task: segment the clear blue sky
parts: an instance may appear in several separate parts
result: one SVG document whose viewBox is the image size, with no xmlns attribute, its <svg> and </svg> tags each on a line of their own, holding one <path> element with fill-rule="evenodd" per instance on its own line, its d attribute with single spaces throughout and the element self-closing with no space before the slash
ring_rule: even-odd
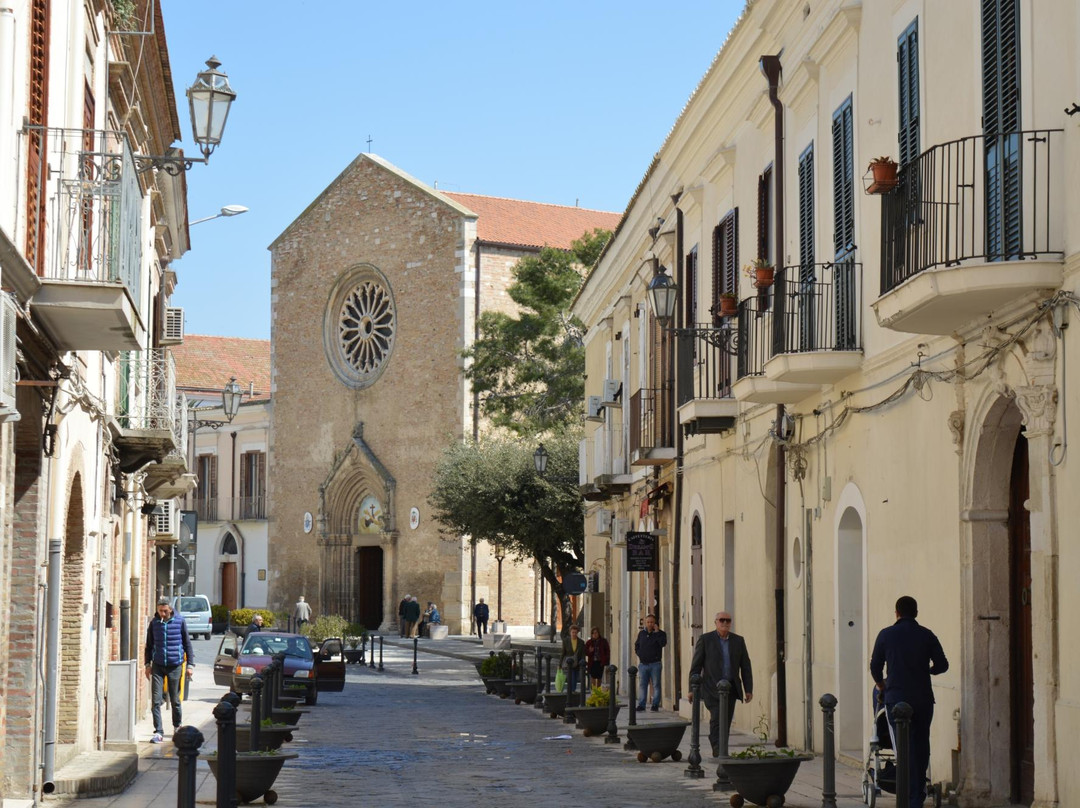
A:
<svg viewBox="0 0 1080 808">
<path fill-rule="evenodd" d="M 251 212 L 192 226 L 192 250 L 174 266 L 180 281 L 172 303 L 185 307 L 187 332 L 257 338 L 270 337 L 270 243 L 361 151 L 371 150 L 419 179 L 443 189 L 621 212 L 741 10 L 742 0 L 685 0 L 674 5 L 618 0 L 375 3 L 360 0 L 163 0 L 166 33 L 187 153 L 195 154 L 184 92 L 210 55 L 217 55 L 237 94 L 222 144 L 206 166 L 196 165 L 188 174 L 190 219 L 209 216 L 228 204 L 245 204 Z"/>
</svg>

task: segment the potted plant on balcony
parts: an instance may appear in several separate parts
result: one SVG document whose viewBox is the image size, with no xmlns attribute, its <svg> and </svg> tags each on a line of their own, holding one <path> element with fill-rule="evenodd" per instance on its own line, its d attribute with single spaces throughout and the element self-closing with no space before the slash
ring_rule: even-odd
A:
<svg viewBox="0 0 1080 808">
<path fill-rule="evenodd" d="M 775 268 L 771 262 L 763 258 L 756 258 L 744 270 L 745 274 L 753 281 L 755 286 L 760 289 L 772 286 L 774 279 Z"/>
<path fill-rule="evenodd" d="M 734 293 L 727 292 L 719 295 L 719 308 L 718 315 L 722 318 L 729 318 L 737 315 L 738 309 L 738 300 Z"/>
<path fill-rule="evenodd" d="M 867 170 L 871 177 L 871 182 L 867 189 L 867 193 L 874 194 L 888 193 L 898 185 L 898 164 L 888 156 L 875 157 L 870 163 Z"/>
</svg>

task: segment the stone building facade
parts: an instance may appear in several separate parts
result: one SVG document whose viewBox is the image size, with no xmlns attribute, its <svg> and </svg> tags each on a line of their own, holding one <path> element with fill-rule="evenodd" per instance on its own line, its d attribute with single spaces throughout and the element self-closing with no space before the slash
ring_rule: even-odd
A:
<svg viewBox="0 0 1080 808">
<path fill-rule="evenodd" d="M 470 630 L 472 605 L 482 596 L 497 612 L 499 564 L 488 545 L 472 549 L 464 537 L 443 535 L 431 516 L 427 498 L 440 450 L 450 442 L 475 435 L 481 426 L 463 370 L 462 350 L 474 340 L 477 316 L 487 308 L 510 310 L 505 291 L 514 261 L 547 245 L 564 248 L 593 227 L 613 227 L 615 215 L 580 209 L 435 191 L 375 155 L 362 154 L 273 242 L 272 251 L 272 386 L 274 403 L 269 471 L 270 520 L 269 605 L 281 609 L 304 593 L 318 613 L 337 613 L 372 627 L 396 625 L 398 603 L 406 594 L 437 603 L 450 631 Z M 537 617 L 540 581 L 530 564 L 503 563 L 502 618 L 511 624 L 530 625 Z"/>
</svg>

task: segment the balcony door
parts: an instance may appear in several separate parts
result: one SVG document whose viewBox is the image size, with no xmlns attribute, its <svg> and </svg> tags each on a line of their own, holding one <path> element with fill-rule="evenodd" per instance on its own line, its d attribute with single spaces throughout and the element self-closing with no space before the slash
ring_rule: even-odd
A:
<svg viewBox="0 0 1080 808">
<path fill-rule="evenodd" d="M 982 52 L 984 152 L 986 183 L 985 251 L 988 261 L 1014 260 L 1022 256 L 1022 241 L 1021 110 L 1019 33 L 1020 19 L 1019 0 L 982 0 Z"/>
</svg>

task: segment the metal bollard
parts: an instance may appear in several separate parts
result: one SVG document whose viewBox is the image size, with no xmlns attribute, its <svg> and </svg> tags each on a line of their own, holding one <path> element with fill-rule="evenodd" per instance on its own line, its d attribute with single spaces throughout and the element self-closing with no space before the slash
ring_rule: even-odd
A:
<svg viewBox="0 0 1080 808">
<path fill-rule="evenodd" d="M 910 782 L 910 747 L 909 743 L 910 721 L 913 711 L 910 705 L 905 702 L 899 702 L 894 707 L 892 713 L 896 736 L 896 747 L 895 751 L 896 767 L 896 808 L 906 808 L 909 804 Z"/>
<path fill-rule="evenodd" d="M 542 672 L 538 672 L 538 692 L 536 701 L 534 706 L 538 709 L 542 710 L 544 705 L 544 696 L 550 692 L 551 674 L 551 654 L 540 653 L 541 664 L 545 666 L 546 673 Z"/>
<path fill-rule="evenodd" d="M 250 733 L 250 749 L 254 750 L 260 748 L 260 740 L 259 735 L 261 730 L 262 712 L 262 701 L 263 679 L 258 675 L 254 675 L 251 681 L 251 689 L 252 701 L 250 719 L 251 724 Z"/>
<path fill-rule="evenodd" d="M 827 693 L 818 700 L 823 712 L 823 780 L 821 808 L 837 808 L 835 778 L 835 746 L 834 715 L 838 701 L 834 695 Z"/>
<path fill-rule="evenodd" d="M 378 671 L 384 671 L 383 658 L 383 636 L 379 634 L 379 658 Z M 372 651 L 372 656 L 374 656 L 374 651 Z"/>
<path fill-rule="evenodd" d="M 217 721 L 218 745 L 218 762 L 216 799 L 218 808 L 233 808 L 236 804 L 236 709 L 227 695 L 213 708 L 213 715 Z"/>
<path fill-rule="evenodd" d="M 375 665 L 374 644 L 374 635 L 372 638 L 372 651 L 370 657 L 370 661 L 369 668 L 373 669 L 377 666 Z M 382 637 L 383 636 L 379 635 L 380 647 L 380 651 L 382 646 Z M 382 669 L 380 664 L 379 670 Z"/>
<path fill-rule="evenodd" d="M 174 731 L 173 742 L 176 747 L 179 760 L 178 769 L 177 808 L 195 808 L 196 802 L 196 765 L 200 746 L 204 740 L 204 736 L 197 728 L 190 726 L 183 726 Z"/>
<path fill-rule="evenodd" d="M 542 653 L 539 646 L 536 646 L 535 651 L 535 680 L 537 684 L 537 692 L 540 693 L 540 688 L 542 668 Z"/>
<path fill-rule="evenodd" d="M 628 708 L 629 712 L 628 722 L 628 726 L 636 726 L 636 678 L 638 670 L 636 666 L 630 666 L 627 670 L 629 677 Z M 628 736 L 627 740 L 623 745 L 624 750 L 631 751 L 637 750 L 636 744 L 628 731 Z"/>
<path fill-rule="evenodd" d="M 236 709 L 238 709 L 242 702 L 242 696 L 234 691 L 231 691 L 222 696 L 221 701 L 225 701 L 230 704 Z"/>
<path fill-rule="evenodd" d="M 570 688 L 570 679 L 569 672 L 576 670 L 577 666 L 577 660 L 569 657 L 566 661 L 566 667 L 568 672 L 567 681 L 567 691 L 566 708 L 563 720 L 564 724 L 572 724 L 576 723 L 576 719 L 573 715 L 572 708 L 578 706 L 576 699 L 578 694 Z"/>
<path fill-rule="evenodd" d="M 690 677 L 690 689 L 692 698 L 691 711 L 692 715 L 690 752 L 688 758 L 688 766 L 684 772 L 684 776 L 694 779 L 704 778 L 705 772 L 700 764 L 702 759 L 700 751 L 700 737 L 701 701 L 700 697 L 701 679 L 700 674 L 696 673 Z"/>
<path fill-rule="evenodd" d="M 583 660 L 579 664 L 580 673 L 579 677 L 580 697 L 579 706 L 586 706 L 589 682 L 587 663 Z"/>
<path fill-rule="evenodd" d="M 412 674 L 416 675 L 419 673 L 417 665 L 418 638 L 414 637 L 413 640 L 413 659 Z"/>
<path fill-rule="evenodd" d="M 713 785 L 713 791 L 731 791 L 731 782 L 725 770 L 723 760 L 728 757 L 729 732 L 730 728 L 727 720 L 729 705 L 731 697 L 731 683 L 725 680 L 721 680 L 718 686 L 719 745 L 719 762 L 716 769 L 717 778 Z"/>
<path fill-rule="evenodd" d="M 617 668 L 614 664 L 607 667 L 608 674 L 609 704 L 607 734 L 605 737 L 605 743 L 617 743 L 621 740 L 618 734 L 617 719 L 616 677 Z"/>
</svg>

